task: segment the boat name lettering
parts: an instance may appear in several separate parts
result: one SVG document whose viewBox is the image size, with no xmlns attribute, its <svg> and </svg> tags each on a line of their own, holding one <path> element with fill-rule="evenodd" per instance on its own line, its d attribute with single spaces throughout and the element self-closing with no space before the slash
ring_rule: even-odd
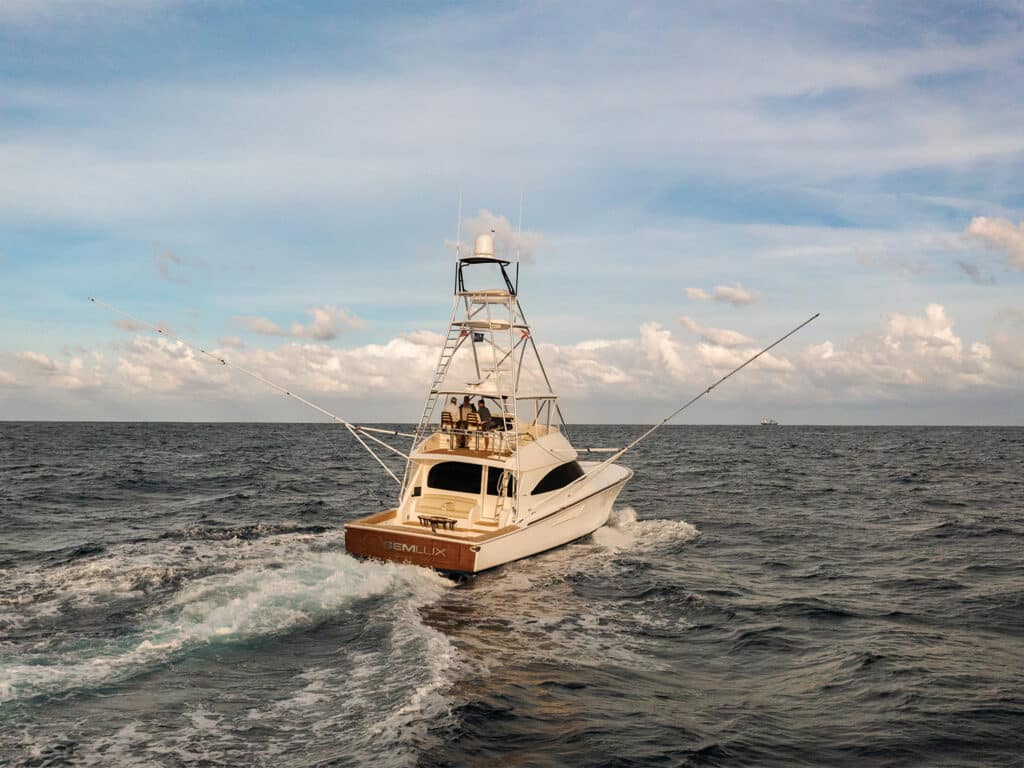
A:
<svg viewBox="0 0 1024 768">
<path fill-rule="evenodd" d="M 385 548 L 398 552 L 426 555 L 434 557 L 444 557 L 446 554 L 446 548 L 437 546 L 429 547 L 422 545 L 390 541 L 384 541 Z"/>
</svg>

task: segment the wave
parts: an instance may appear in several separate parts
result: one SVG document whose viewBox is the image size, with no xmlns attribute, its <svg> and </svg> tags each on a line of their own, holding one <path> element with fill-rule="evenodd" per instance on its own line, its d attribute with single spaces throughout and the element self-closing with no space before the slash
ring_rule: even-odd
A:
<svg viewBox="0 0 1024 768">
<path fill-rule="evenodd" d="M 418 605 L 437 598 L 449 583 L 434 573 L 410 566 L 359 562 L 340 551 L 322 551 L 324 545 L 340 547 L 340 535 L 325 537 L 302 534 L 258 541 L 197 541 L 194 546 L 126 545 L 92 561 L 77 560 L 60 567 L 40 568 L 20 574 L 20 583 L 4 588 L 0 625 L 21 622 L 54 623 L 65 606 L 78 613 L 89 607 L 120 609 L 124 600 L 153 590 L 160 593 L 111 637 L 109 622 L 103 637 L 90 640 L 70 631 L 38 645 L 14 642 L 0 651 L 0 703 L 123 681 L 197 648 L 286 634 L 327 620 L 348 605 L 370 597 L 386 596 Z"/>
<path fill-rule="evenodd" d="M 689 543 L 700 535 L 700 531 L 689 522 L 660 519 L 639 520 L 635 509 L 630 506 L 613 510 L 607 525 L 594 532 L 592 539 L 595 543 L 615 552 L 642 551 Z"/>
</svg>

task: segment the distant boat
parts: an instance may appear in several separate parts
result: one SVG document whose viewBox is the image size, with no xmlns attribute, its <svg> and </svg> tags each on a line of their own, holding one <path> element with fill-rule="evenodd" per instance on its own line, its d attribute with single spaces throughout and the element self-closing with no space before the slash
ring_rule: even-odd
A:
<svg viewBox="0 0 1024 768">
<path fill-rule="evenodd" d="M 761 418 L 760 425 L 763 426 L 778 426 L 779 422 L 772 418 L 768 417 Z"/>
</svg>

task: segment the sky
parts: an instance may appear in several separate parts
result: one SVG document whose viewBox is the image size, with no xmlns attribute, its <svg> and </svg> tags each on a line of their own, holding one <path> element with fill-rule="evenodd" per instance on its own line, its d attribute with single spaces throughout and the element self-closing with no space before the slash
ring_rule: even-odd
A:
<svg viewBox="0 0 1024 768">
<path fill-rule="evenodd" d="M 0 0 L 0 420 L 317 421 L 317 413 L 87 300 L 92 295 L 294 390 L 349 420 L 408 422 L 418 417 L 451 307 L 453 256 L 461 199 L 463 243 L 492 228 L 505 254 L 513 249 L 522 202 L 520 297 L 569 422 L 640 423 L 658 419 L 817 311 L 822 317 L 680 416 L 680 423 L 755 423 L 764 415 L 789 424 L 1024 424 L 1024 6 L 1023 2 L 417 3 L 387 4 L 203 0 Z"/>
</svg>

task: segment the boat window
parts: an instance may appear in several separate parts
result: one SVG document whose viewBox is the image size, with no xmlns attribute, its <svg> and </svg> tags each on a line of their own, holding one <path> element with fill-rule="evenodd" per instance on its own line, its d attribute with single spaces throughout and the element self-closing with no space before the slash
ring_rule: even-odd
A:
<svg viewBox="0 0 1024 768">
<path fill-rule="evenodd" d="M 483 466 L 482 465 L 459 462 L 442 462 L 432 467 L 428 474 L 428 486 L 434 489 L 466 493 L 479 494 L 481 487 Z"/>
<path fill-rule="evenodd" d="M 576 460 L 559 466 L 549 472 L 536 486 L 533 490 L 531 495 L 547 493 L 564 487 L 585 474 L 581 466 Z"/>
<path fill-rule="evenodd" d="M 488 468 L 487 487 L 486 491 L 488 495 L 495 496 L 499 495 L 498 487 L 503 473 L 502 469 L 495 467 Z M 514 477 L 510 473 L 506 481 L 505 496 L 513 496 L 515 492 L 515 482 Z"/>
</svg>

